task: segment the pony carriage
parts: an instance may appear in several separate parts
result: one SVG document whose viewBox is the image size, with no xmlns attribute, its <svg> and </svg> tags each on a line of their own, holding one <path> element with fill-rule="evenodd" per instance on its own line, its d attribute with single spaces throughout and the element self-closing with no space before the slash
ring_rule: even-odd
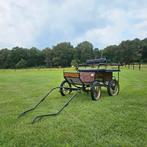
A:
<svg viewBox="0 0 147 147">
<path fill-rule="evenodd" d="M 20 117 L 33 110 L 37 108 L 55 89 L 58 89 L 62 96 L 69 95 L 70 95 L 69 99 L 68 100 L 57 112 L 53 113 L 46 114 L 44 115 L 40 115 L 35 117 L 32 122 L 33 123 L 47 116 L 55 116 L 59 114 L 77 95 L 78 94 L 82 91 L 89 93 L 90 93 L 91 99 L 95 101 L 99 100 L 101 96 L 101 89 L 102 87 L 106 87 L 109 95 L 112 96 L 118 95 L 119 91 L 119 80 L 120 64 L 112 63 L 107 63 L 107 62 L 106 58 L 103 58 L 99 59 L 87 60 L 85 64 L 82 64 L 78 66 L 76 71 L 72 72 L 63 71 L 64 80 L 61 83 L 59 87 L 56 87 L 50 90 L 34 107 L 25 111 L 18 116 Z M 110 69 L 111 66 L 115 67 L 115 69 Z M 77 91 L 72 95 L 70 94 L 74 91 Z M 115 76 L 116 74 L 114 76 L 114 73 L 117 73 L 117 76 Z"/>
</svg>

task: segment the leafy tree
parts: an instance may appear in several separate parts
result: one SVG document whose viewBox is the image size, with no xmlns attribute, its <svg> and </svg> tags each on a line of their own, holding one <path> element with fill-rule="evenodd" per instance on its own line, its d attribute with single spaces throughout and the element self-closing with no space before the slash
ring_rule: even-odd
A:
<svg viewBox="0 0 147 147">
<path fill-rule="evenodd" d="M 47 67 L 52 67 L 53 65 L 53 50 L 49 48 L 46 48 L 43 50 L 43 54 L 45 61 Z"/>
<path fill-rule="evenodd" d="M 44 50 L 40 50 L 34 47 L 30 49 L 19 47 L 15 47 L 11 49 L 13 50 L 5 49 L 0 50 L 0 68 L 16 68 L 33 67 L 42 66 L 46 65 L 46 67 L 59 66 L 65 67 L 73 65 L 75 66 L 80 63 L 84 63 L 87 59 L 106 57 L 112 61 L 113 62 L 119 62 L 128 64 L 132 62 L 138 62 L 142 60 L 143 62 L 147 62 L 147 38 L 146 38 L 142 40 L 137 39 L 124 41 L 123 41 L 118 45 L 112 45 L 100 50 L 98 48 L 94 48 L 93 50 L 93 46 L 90 42 L 86 41 L 79 43 L 75 48 L 69 43 L 71 42 L 63 42 L 56 45 L 51 48 L 45 48 Z"/>
<path fill-rule="evenodd" d="M 1 50 L 0 51 L 0 68 L 4 68 L 2 69 L 6 68 L 10 68 L 11 67 L 10 62 L 11 64 L 10 60 L 10 56 L 9 58 L 11 51 L 7 49 L 3 49 Z"/>
<path fill-rule="evenodd" d="M 79 61 L 80 60 L 73 59 L 71 62 L 71 66 L 78 67 Z"/>
<path fill-rule="evenodd" d="M 147 38 L 146 38 L 144 39 L 143 39 L 141 43 L 142 43 L 142 48 L 141 55 L 142 61 L 147 62 Z"/>
<path fill-rule="evenodd" d="M 105 56 L 112 61 L 116 62 L 120 62 L 128 64 L 132 62 L 137 62 L 141 60 L 142 44 L 140 40 L 139 39 L 135 39 L 131 41 L 130 40 L 124 41 L 121 42 L 118 46 L 116 45 L 106 47 L 103 51 L 103 55 Z"/>
<path fill-rule="evenodd" d="M 110 46 L 106 47 L 103 51 L 103 56 L 112 61 L 113 62 L 115 62 L 117 60 L 116 57 L 116 52 L 118 47 L 115 45 Z"/>
<path fill-rule="evenodd" d="M 29 50 L 28 55 L 28 63 L 26 64 L 30 67 L 33 67 L 40 66 L 45 64 L 45 61 L 42 51 L 41 51 L 34 47 L 33 47 Z"/>
<path fill-rule="evenodd" d="M 15 47 L 13 48 L 12 49 L 10 55 L 9 59 L 10 57 L 11 61 L 11 64 L 10 62 L 11 65 L 10 66 L 12 67 L 10 68 L 15 68 L 15 65 L 22 59 L 23 59 L 27 60 L 28 58 L 27 54 L 28 50 L 20 47 Z"/>
<path fill-rule="evenodd" d="M 86 62 L 87 59 L 90 59 L 94 57 L 93 52 L 93 46 L 90 42 L 86 41 L 83 42 L 77 45 L 76 49 L 77 53 L 77 57 L 79 61 L 80 60 L 81 63 Z"/>
<path fill-rule="evenodd" d="M 142 60 L 145 62 L 147 62 L 147 46 L 143 46 L 142 51 Z"/>
<path fill-rule="evenodd" d="M 99 49 L 97 48 L 96 48 L 93 50 L 94 58 L 97 59 L 101 57 L 101 53 Z"/>
<path fill-rule="evenodd" d="M 61 67 L 66 67 L 71 65 L 71 63 L 73 55 L 73 46 L 68 42 L 62 42 L 64 43 L 60 43 L 53 47 L 53 51 L 54 57 L 53 63 L 54 65 L 58 63 L 58 65 L 63 66 Z M 57 63 L 54 63 L 55 62 Z"/>
<path fill-rule="evenodd" d="M 60 62 L 60 58 L 58 57 L 54 57 L 53 60 L 53 61 L 54 66 L 58 67 L 56 66 L 61 66 Z"/>
<path fill-rule="evenodd" d="M 133 41 L 127 40 L 128 41 L 124 41 L 119 45 L 121 50 L 122 50 L 121 56 L 123 57 L 123 62 L 128 63 L 134 62 L 135 61 L 139 61 L 141 56 L 140 54 L 140 50 L 141 46 L 140 41 L 139 39 L 134 39 Z"/>
<path fill-rule="evenodd" d="M 27 61 L 23 59 L 22 59 L 16 64 L 16 68 L 25 68 L 27 64 Z"/>
</svg>

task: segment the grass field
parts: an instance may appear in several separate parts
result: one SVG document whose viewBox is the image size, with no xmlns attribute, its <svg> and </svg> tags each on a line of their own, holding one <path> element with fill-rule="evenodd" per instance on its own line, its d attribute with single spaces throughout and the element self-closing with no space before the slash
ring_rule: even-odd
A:
<svg viewBox="0 0 147 147">
<path fill-rule="evenodd" d="M 122 69 L 120 76 L 120 84 L 121 88 L 119 96 L 109 97 L 107 91 L 103 88 L 101 100 L 97 101 L 92 101 L 89 94 L 81 93 L 58 117 L 48 117 L 33 125 L 29 124 L 34 116 L 55 111 L 67 100 L 67 97 L 62 97 L 59 92 L 55 92 L 43 102 L 39 108 L 18 120 L 17 119 L 18 114 L 24 110 L 32 106 L 51 88 L 59 85 L 62 80 L 63 80 L 62 69 L 44 69 L 36 70 L 38 69 L 18 70 L 0 70 L 0 147 L 52 147 L 56 147 L 60 146 L 67 147 L 77 146 L 96 147 L 106 146 L 115 147 L 147 147 L 147 66 L 144 66 L 140 72 L 138 69 L 133 70 L 131 69 Z"/>
</svg>

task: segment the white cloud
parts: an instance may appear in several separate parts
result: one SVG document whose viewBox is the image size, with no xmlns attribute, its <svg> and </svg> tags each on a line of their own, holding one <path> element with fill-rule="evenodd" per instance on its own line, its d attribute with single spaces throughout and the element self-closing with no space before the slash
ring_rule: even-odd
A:
<svg viewBox="0 0 147 147">
<path fill-rule="evenodd" d="M 58 42 L 63 41 L 69 41 L 75 44 L 85 40 L 91 41 L 95 47 L 99 47 L 101 48 L 107 45 L 118 43 L 123 40 L 128 39 L 132 39 L 138 37 L 142 38 L 147 37 L 147 4 L 146 0 L 133 0 L 129 1 L 119 0 L 115 0 L 110 2 L 109 0 L 73 0 L 75 1 L 67 0 L 27 0 L 1 0 L 0 5 L 0 48 L 5 47 L 11 47 L 19 45 L 20 46 L 29 47 L 38 45 L 46 46 L 51 46 Z M 42 42 L 46 43 L 43 45 Z M 50 42 L 50 44 L 47 43 Z"/>
<path fill-rule="evenodd" d="M 125 18 L 125 11 L 124 11 L 117 9 L 115 9 L 113 10 L 102 11 L 104 12 L 99 16 L 104 19 L 105 19 L 109 22 L 106 26 L 99 28 L 99 27 L 88 30 L 81 36 L 75 39 L 75 42 L 80 42 L 86 40 L 88 40 L 92 42 L 96 45 L 98 46 L 100 43 L 102 46 L 107 45 L 114 44 L 118 44 L 122 39 L 122 32 L 127 26 L 128 25 Z"/>
<path fill-rule="evenodd" d="M 138 38 L 142 39 L 146 37 L 147 37 L 147 14 L 146 16 L 147 11 L 142 5 L 142 9 L 140 10 L 138 6 L 136 9 L 131 9 L 127 10 L 123 8 L 118 8 L 114 7 L 113 9 L 107 9 L 106 11 L 104 6 L 101 10 L 102 12 L 99 16 L 99 18 L 103 18 L 109 22 L 103 27 L 98 27 L 87 30 L 84 34 L 75 38 L 74 42 L 80 42 L 86 40 L 88 40 L 92 42 L 98 47 L 104 47 L 108 45 L 117 44 L 121 42 L 123 40 Z"/>
<path fill-rule="evenodd" d="M 6 46 L 6 47 L 10 46 L 14 46 L 18 45 L 23 46 L 28 46 L 34 42 L 35 40 L 35 38 L 41 30 L 45 23 L 47 19 L 46 10 L 47 12 L 47 1 L 44 1 L 44 3 L 40 3 L 39 1 L 35 0 L 30 1 L 28 0 L 18 1 L 20 0 L 10 0 L 4 1 L 6 0 L 1 0 L 0 5 L 0 46 Z"/>
</svg>

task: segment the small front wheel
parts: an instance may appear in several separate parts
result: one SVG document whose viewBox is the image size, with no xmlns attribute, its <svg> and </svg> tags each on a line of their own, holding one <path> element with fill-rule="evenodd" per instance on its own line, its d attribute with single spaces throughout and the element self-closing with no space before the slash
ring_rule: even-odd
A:
<svg viewBox="0 0 147 147">
<path fill-rule="evenodd" d="M 101 88 L 100 84 L 96 81 L 91 85 L 91 96 L 92 100 L 96 100 L 95 101 L 100 99 L 101 93 Z"/>
<path fill-rule="evenodd" d="M 64 96 L 70 94 L 72 90 L 71 89 L 71 84 L 67 81 L 65 80 L 61 83 L 60 88 L 60 92 L 62 96 Z"/>
<path fill-rule="evenodd" d="M 119 91 L 119 84 L 117 80 L 112 80 L 110 81 L 109 81 L 107 89 L 109 95 L 112 96 L 118 95 Z"/>
</svg>

